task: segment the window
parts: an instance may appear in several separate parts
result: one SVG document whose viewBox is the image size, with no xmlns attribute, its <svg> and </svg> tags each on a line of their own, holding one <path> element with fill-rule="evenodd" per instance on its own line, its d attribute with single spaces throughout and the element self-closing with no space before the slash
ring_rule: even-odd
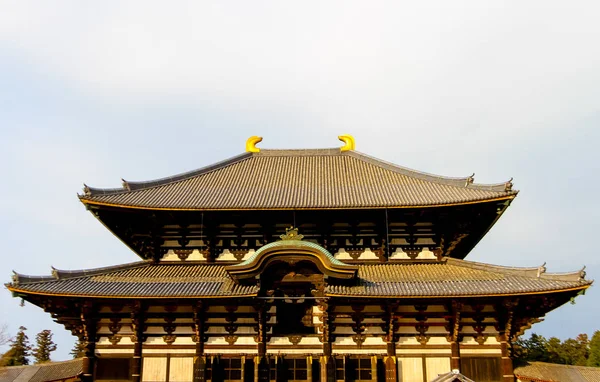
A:
<svg viewBox="0 0 600 382">
<path fill-rule="evenodd" d="M 307 361 L 304 357 L 300 359 L 285 359 L 284 363 L 286 368 L 285 372 L 286 380 L 291 381 L 304 381 L 308 380 L 308 370 Z"/>
<path fill-rule="evenodd" d="M 212 359 L 207 359 L 206 366 L 206 371 L 205 375 L 207 380 L 237 382 L 243 381 L 243 367 L 241 358 L 228 358 L 212 357 Z"/>
<path fill-rule="evenodd" d="M 346 365 L 345 370 L 347 381 L 372 381 L 372 373 L 371 358 L 346 358 Z"/>
<path fill-rule="evenodd" d="M 222 367 L 225 381 L 242 381 L 242 363 L 241 359 L 237 358 L 224 358 L 221 362 Z"/>
<path fill-rule="evenodd" d="M 279 358 L 276 360 L 273 358 L 270 359 L 270 381 L 286 381 L 290 382 L 295 381 L 308 381 L 308 363 L 306 358 Z"/>
</svg>

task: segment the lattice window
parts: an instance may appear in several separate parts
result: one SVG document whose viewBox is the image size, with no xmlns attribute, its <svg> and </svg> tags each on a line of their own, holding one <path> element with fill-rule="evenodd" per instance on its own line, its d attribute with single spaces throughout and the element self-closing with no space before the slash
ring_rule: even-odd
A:
<svg viewBox="0 0 600 382">
<path fill-rule="evenodd" d="M 346 373 L 346 380 L 360 382 L 365 381 L 372 381 L 372 369 L 371 358 L 347 358 L 345 363 L 346 363 L 345 371 Z"/>
<path fill-rule="evenodd" d="M 242 360 L 239 358 L 225 358 L 221 360 L 221 364 L 223 371 L 224 381 L 228 381 L 235 382 L 243 380 L 242 373 Z"/>
<path fill-rule="evenodd" d="M 308 381 L 308 367 L 306 358 L 301 358 L 299 359 L 285 359 L 285 363 L 286 371 L 285 369 L 286 377 L 286 381 Z"/>
</svg>

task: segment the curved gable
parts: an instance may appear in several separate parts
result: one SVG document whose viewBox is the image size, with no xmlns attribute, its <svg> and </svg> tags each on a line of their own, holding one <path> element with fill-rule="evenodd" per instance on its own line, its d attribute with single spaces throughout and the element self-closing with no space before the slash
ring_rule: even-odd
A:
<svg viewBox="0 0 600 382">
<path fill-rule="evenodd" d="M 314 264 L 324 276 L 340 279 L 351 279 L 355 277 L 358 270 L 357 266 L 346 264 L 334 258 L 332 254 L 324 248 L 319 245 L 314 243 L 301 241 L 302 236 L 297 234 L 297 230 L 288 230 L 287 234 L 282 236 L 282 240 L 270 243 L 260 248 L 249 258 L 243 262 L 235 265 L 228 266 L 225 269 L 233 279 L 238 280 L 255 278 L 258 275 L 262 274 L 264 270 L 272 264 L 282 262 L 291 264 L 295 264 L 302 261 L 308 261 Z"/>
</svg>

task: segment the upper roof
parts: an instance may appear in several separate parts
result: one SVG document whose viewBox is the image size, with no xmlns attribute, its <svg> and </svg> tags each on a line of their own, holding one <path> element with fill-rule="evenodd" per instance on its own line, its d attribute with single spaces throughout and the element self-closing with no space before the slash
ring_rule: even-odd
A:
<svg viewBox="0 0 600 382">
<path fill-rule="evenodd" d="M 82 372 L 83 358 L 76 358 L 78 359 L 60 362 L 54 362 L 25 366 L 0 367 L 0 382 L 45 382 L 65 380 L 77 377 Z"/>
<path fill-rule="evenodd" d="M 389 163 L 352 150 L 332 149 L 292 150 L 261 150 L 257 152 L 249 152 L 197 170 L 166 178 L 144 182 L 123 181 L 123 188 L 113 189 L 100 189 L 86 186 L 80 198 L 83 203 L 89 204 L 148 209 L 199 210 L 290 209 L 392 208 L 397 207 L 425 207 L 473 203 L 514 197 L 517 193 L 512 187 L 511 181 L 491 185 L 473 184 L 473 176 L 461 178 L 442 177 L 412 170 Z"/>
<path fill-rule="evenodd" d="M 600 382 L 600 368 L 596 367 L 575 366 L 540 362 L 531 362 L 526 365 L 515 368 L 514 373 L 519 380 L 524 382 L 528 381 L 537 382 L 557 382 L 561 381 L 582 382 Z"/>
<path fill-rule="evenodd" d="M 475 297 L 480 296 L 548 293 L 586 289 L 593 282 L 584 278 L 585 273 L 581 271 L 570 273 L 545 273 L 545 268 L 511 268 L 448 258 L 444 258 L 442 262 L 420 263 L 355 264 L 358 269 L 355 283 L 351 285 L 335 285 L 330 283 L 324 292 L 330 296 L 357 297 Z M 53 276 L 34 277 L 15 274 L 12 283 L 6 285 L 13 293 L 83 297 L 117 298 L 195 298 L 255 296 L 259 290 L 258 286 L 236 284 L 227 273 L 223 265 L 180 262 L 170 264 L 145 262 L 138 262 L 118 266 L 78 271 L 53 271 Z"/>
</svg>

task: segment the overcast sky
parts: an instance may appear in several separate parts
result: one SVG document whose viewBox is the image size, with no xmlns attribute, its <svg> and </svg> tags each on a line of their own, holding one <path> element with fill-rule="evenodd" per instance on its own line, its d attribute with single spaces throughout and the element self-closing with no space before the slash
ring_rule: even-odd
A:
<svg viewBox="0 0 600 382">
<path fill-rule="evenodd" d="M 149 180 L 198 168 L 243 152 L 245 141 L 251 135 L 263 136 L 262 148 L 308 148 L 341 146 L 335 137 L 346 132 L 356 137 L 357 150 L 403 166 L 447 176 L 467 176 L 474 172 L 476 182 L 503 182 L 512 177 L 521 194 L 467 259 L 511 266 L 538 266 L 547 261 L 548 271 L 575 271 L 587 264 L 588 278 L 600 277 L 598 254 L 600 105 L 600 1 L 456 1 L 414 2 L 230 1 L 161 3 L 146 2 L 34 2 L 0 0 L 0 198 L 1 280 L 8 283 L 13 269 L 26 274 L 49 274 L 51 265 L 61 269 L 83 269 L 139 260 L 76 200 L 84 182 L 97 187 L 119 187 L 122 179 Z M 587 294 L 549 314 L 533 331 L 563 339 L 599 329 L 600 295 L 594 285 Z M 21 324 L 27 326 L 30 340 L 42 329 L 52 329 L 59 347 L 53 359 L 67 359 L 74 338 L 39 308 L 21 302 L 5 290 L 0 294 L 1 318 L 13 334 Z"/>
</svg>

